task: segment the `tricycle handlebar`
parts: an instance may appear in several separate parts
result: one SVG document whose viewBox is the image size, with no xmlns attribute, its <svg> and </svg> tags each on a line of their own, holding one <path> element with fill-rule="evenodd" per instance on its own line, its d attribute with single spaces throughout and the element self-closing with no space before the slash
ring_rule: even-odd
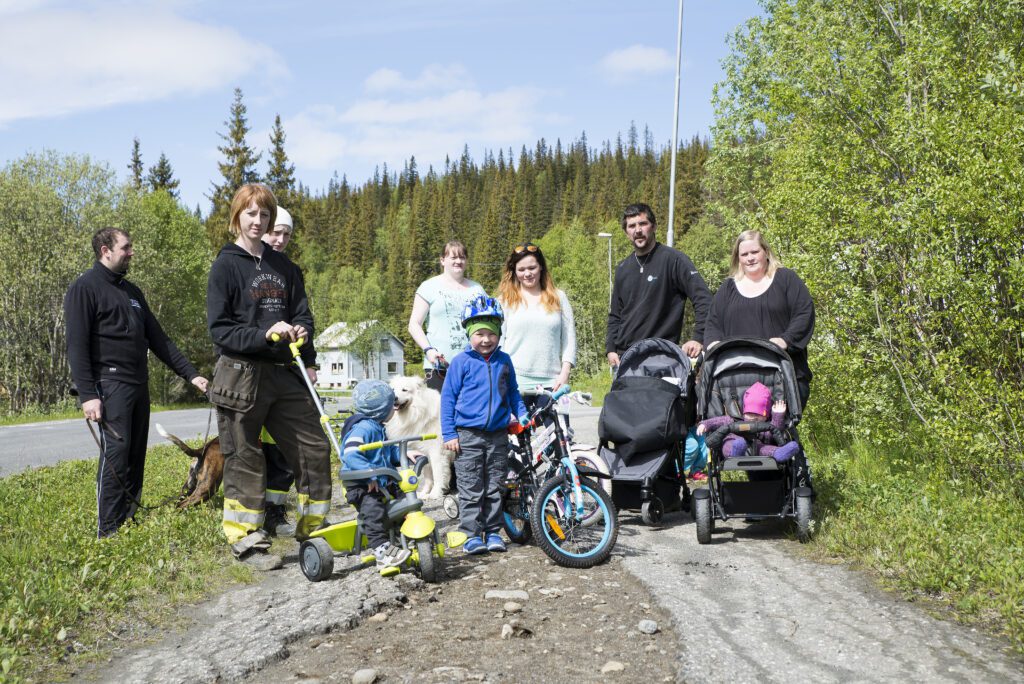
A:
<svg viewBox="0 0 1024 684">
<path fill-rule="evenodd" d="M 373 442 L 360 445 L 357 449 L 362 452 L 378 449 L 387 446 L 394 445 L 416 441 L 426 441 L 438 438 L 438 434 L 424 434 L 424 435 L 404 437 L 390 440 Z"/>
</svg>

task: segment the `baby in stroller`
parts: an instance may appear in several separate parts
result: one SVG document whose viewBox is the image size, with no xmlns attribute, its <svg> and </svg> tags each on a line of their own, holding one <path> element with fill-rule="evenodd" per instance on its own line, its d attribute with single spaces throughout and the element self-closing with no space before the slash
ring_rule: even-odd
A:
<svg viewBox="0 0 1024 684">
<path fill-rule="evenodd" d="M 801 450 L 796 440 L 786 440 L 783 430 L 787 405 L 784 399 L 780 399 L 772 405 L 771 416 L 771 429 L 758 432 L 753 438 L 754 454 L 773 458 L 780 463 L 785 463 Z M 738 421 L 730 415 L 722 415 L 709 418 L 699 423 L 696 429 L 697 435 L 701 436 L 711 431 L 712 435 L 707 440 L 713 444 L 722 441 L 722 453 L 725 458 L 741 457 L 747 455 L 750 444 L 743 436 L 729 431 L 726 426 Z M 750 422 L 765 422 L 768 417 L 768 409 L 772 393 L 770 389 L 761 382 L 755 382 L 743 394 L 743 420 Z"/>
</svg>

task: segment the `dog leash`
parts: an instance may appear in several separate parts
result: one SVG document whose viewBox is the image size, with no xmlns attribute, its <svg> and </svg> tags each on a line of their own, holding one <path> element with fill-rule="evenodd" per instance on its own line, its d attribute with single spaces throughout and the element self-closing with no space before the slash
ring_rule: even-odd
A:
<svg viewBox="0 0 1024 684">
<path fill-rule="evenodd" d="M 98 447 L 101 461 L 105 463 L 109 471 L 114 477 L 123 492 L 127 494 L 130 499 L 135 505 L 137 510 L 154 510 L 175 501 L 176 497 L 172 497 L 152 506 L 146 506 L 131 492 L 109 460 L 104 458 L 105 454 L 105 449 L 103 444 L 93 428 L 92 421 L 86 418 L 86 423 L 92 436 Z M 119 441 L 124 443 L 124 438 L 105 421 L 101 419 L 99 422 L 100 429 Z"/>
<path fill-rule="evenodd" d="M 183 497 L 179 494 L 168 497 L 153 506 L 146 506 L 131 492 L 109 460 L 104 460 L 105 448 L 95 431 L 90 420 L 86 419 L 87 426 L 99 450 L 101 460 L 105 462 L 109 470 L 121 488 L 123 492 L 127 493 L 132 502 L 136 505 L 136 510 L 154 510 L 178 501 Z M 203 441 L 203 448 L 200 459 L 205 458 L 209 444 L 208 439 L 211 428 L 214 405 L 210 401 L 206 431 L 206 435 Z M 102 418 L 99 422 L 100 429 L 119 441 L 124 443 L 124 438 Z M 209 391 L 203 394 L 209 402 Z"/>
</svg>

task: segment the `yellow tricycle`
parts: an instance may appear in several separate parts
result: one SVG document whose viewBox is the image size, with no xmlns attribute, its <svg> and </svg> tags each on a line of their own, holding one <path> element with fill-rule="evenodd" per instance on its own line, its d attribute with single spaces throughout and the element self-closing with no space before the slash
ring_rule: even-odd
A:
<svg viewBox="0 0 1024 684">
<path fill-rule="evenodd" d="M 415 441 L 425 441 L 438 438 L 436 434 L 426 434 L 364 444 L 358 447 L 361 452 L 398 444 L 400 452 L 400 469 L 382 468 L 342 471 L 339 476 L 344 485 L 382 476 L 397 481 L 402 494 L 388 501 L 386 526 L 390 543 L 412 553 L 405 564 L 417 569 L 425 582 L 438 582 L 446 546 L 438 538 L 435 521 L 422 511 L 423 503 L 416 495 L 419 479 L 408 457 L 408 443 Z M 367 549 L 368 541 L 358 520 L 350 520 L 317 530 L 300 545 L 299 556 L 300 568 L 308 580 L 315 582 L 329 578 L 333 571 L 335 553 L 360 554 Z M 340 444 L 301 358 L 300 349 L 306 338 L 288 344 L 294 360 L 320 414 L 320 423 L 340 461 L 342 455 Z M 400 573 L 402 567 L 385 567 L 380 571 L 385 577 Z M 455 534 L 449 541 L 449 546 L 456 546 L 463 542 L 464 535 Z M 376 557 L 371 553 L 361 555 L 361 563 L 375 562 Z M 280 338 L 276 333 L 273 338 L 276 343 Z"/>
<path fill-rule="evenodd" d="M 439 540 L 435 521 L 422 511 L 423 503 L 416 495 L 419 481 L 408 458 L 407 451 L 409 442 L 436 439 L 438 435 L 428 434 L 363 444 L 358 447 L 360 451 L 368 451 L 392 445 L 399 445 L 401 460 L 400 469 L 382 468 L 342 471 L 340 477 L 343 484 L 351 484 L 382 476 L 397 481 L 402 494 L 388 501 L 386 527 L 391 544 L 412 551 L 406 564 L 417 569 L 422 579 L 427 582 L 437 582 L 441 572 L 440 564 L 445 552 L 445 544 Z M 362 554 L 360 560 L 364 563 L 375 562 L 373 553 L 365 553 L 368 541 L 358 520 L 350 520 L 315 531 L 300 547 L 299 558 L 301 570 L 310 581 L 320 581 L 332 575 L 335 553 Z M 380 571 L 383 576 L 398 574 L 402 567 L 385 567 Z"/>
</svg>

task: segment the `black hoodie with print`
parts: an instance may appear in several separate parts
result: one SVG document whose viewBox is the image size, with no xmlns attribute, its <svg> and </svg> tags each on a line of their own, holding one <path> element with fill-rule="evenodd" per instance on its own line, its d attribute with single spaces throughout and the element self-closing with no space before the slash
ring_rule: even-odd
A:
<svg viewBox="0 0 1024 684">
<path fill-rule="evenodd" d="M 312 344 L 314 333 L 313 317 L 309 308 L 302 272 L 287 256 L 264 245 L 262 257 L 255 257 L 238 245 L 231 243 L 222 248 L 211 268 L 207 291 L 207 312 L 208 326 L 218 355 L 224 353 L 253 360 L 287 362 L 291 360 L 291 354 L 286 344 L 269 342 L 266 338 L 266 331 L 279 321 L 303 326 L 310 336 L 301 349 L 301 356 L 307 367 L 315 364 L 316 354 Z"/>
</svg>

